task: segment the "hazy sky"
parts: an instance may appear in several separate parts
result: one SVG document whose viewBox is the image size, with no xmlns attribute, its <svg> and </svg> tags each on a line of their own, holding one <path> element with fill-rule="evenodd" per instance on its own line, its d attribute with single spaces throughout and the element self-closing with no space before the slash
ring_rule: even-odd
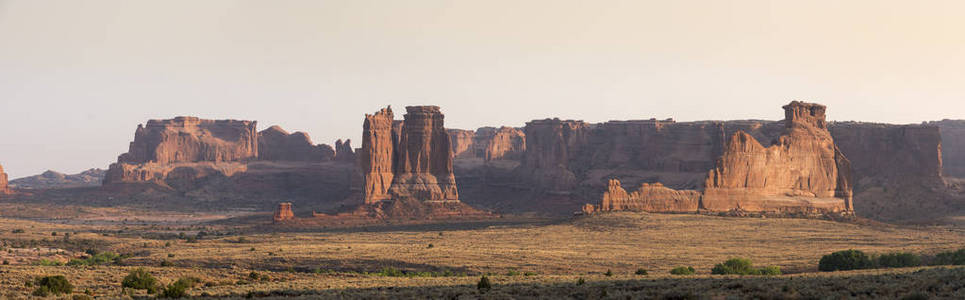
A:
<svg viewBox="0 0 965 300">
<path fill-rule="evenodd" d="M 390 104 L 399 111 L 407 104 L 441 105 L 449 128 L 467 128 L 491 125 L 521 126 L 528 120 L 552 116 L 597 122 L 614 119 L 674 118 L 680 121 L 711 119 L 782 119 L 781 105 L 795 99 L 828 104 L 830 119 L 908 123 L 965 116 L 965 1 L 750 1 L 650 1 L 482 0 L 478 1 L 364 0 L 326 1 L 88 1 L 0 0 L 0 162 L 13 179 L 51 169 L 73 173 L 92 167 L 106 168 L 128 145 L 138 124 L 152 118 L 169 118 L 180 115 L 258 120 L 260 130 L 276 123 L 290 131 L 307 131 L 317 143 L 332 144 L 336 138 L 352 138 L 358 148 L 363 115 Z"/>
</svg>

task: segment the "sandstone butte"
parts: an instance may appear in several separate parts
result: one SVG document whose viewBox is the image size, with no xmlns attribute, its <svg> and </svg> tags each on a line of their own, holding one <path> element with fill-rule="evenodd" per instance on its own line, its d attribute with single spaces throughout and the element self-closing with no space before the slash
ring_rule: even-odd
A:
<svg viewBox="0 0 965 300">
<path fill-rule="evenodd" d="M 8 186 L 8 177 L 6 173 L 4 171 L 2 165 L 0 165 L 0 194 L 7 194 L 12 193 Z"/>
<path fill-rule="evenodd" d="M 277 222 L 281 222 L 295 219 L 292 209 L 292 204 L 289 202 L 283 202 L 279 203 L 273 215 L 273 221 L 277 223 Z"/>
<path fill-rule="evenodd" d="M 438 106 L 408 106 L 402 122 L 395 121 L 391 106 L 364 117 L 362 146 L 358 153 L 358 159 L 363 182 L 362 193 L 359 205 L 334 215 L 313 213 L 316 219 L 332 219 L 368 218 L 375 219 L 400 218 L 435 219 L 458 217 L 490 217 L 491 213 L 480 211 L 460 202 L 453 169 L 453 157 L 450 136 L 444 126 L 444 117 Z"/>
<path fill-rule="evenodd" d="M 637 210 L 658 212 L 737 211 L 793 213 L 853 213 L 852 198 L 851 168 L 850 163 L 835 145 L 825 119 L 825 106 L 794 101 L 784 107 L 785 117 L 783 130 L 772 145 L 764 147 L 750 134 L 742 130 L 736 130 L 728 137 L 714 168 L 707 171 L 703 191 L 689 190 L 674 190 L 659 184 L 643 184 L 639 190 L 628 194 L 617 180 L 610 180 L 599 205 L 588 205 L 583 208 L 585 212 L 616 210 Z"/>
</svg>

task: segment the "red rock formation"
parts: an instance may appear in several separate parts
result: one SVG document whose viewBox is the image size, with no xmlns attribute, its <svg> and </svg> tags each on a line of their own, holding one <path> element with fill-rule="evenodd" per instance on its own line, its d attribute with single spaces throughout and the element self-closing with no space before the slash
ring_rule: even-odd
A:
<svg viewBox="0 0 965 300">
<path fill-rule="evenodd" d="M 322 144 L 317 146 L 313 144 L 308 134 L 301 132 L 297 132 L 290 134 L 280 127 L 276 125 L 262 131 L 258 135 L 258 157 L 260 160 L 275 161 L 294 161 L 319 162 L 331 160 L 335 156 L 335 152 L 330 146 Z"/>
<path fill-rule="evenodd" d="M 389 190 L 394 177 L 395 161 L 395 145 L 398 138 L 394 131 L 394 116 L 390 106 L 373 114 L 366 114 L 363 126 L 363 135 L 362 146 L 359 152 L 359 161 L 363 176 L 363 202 L 367 204 L 390 199 Z"/>
<path fill-rule="evenodd" d="M 476 156 L 475 133 L 474 131 L 457 129 L 448 129 L 447 131 L 450 137 L 452 151 L 455 158 L 470 158 Z"/>
<path fill-rule="evenodd" d="M 483 135 L 488 137 L 485 143 L 484 158 L 488 161 L 502 159 L 512 159 L 526 152 L 526 148 L 525 133 L 518 129 L 510 127 L 502 127 L 494 131 L 490 134 Z"/>
<path fill-rule="evenodd" d="M 204 120 L 193 117 L 178 117 L 170 120 L 149 120 L 146 126 L 139 125 L 135 133 L 135 139 L 130 145 L 129 152 L 120 155 L 117 163 L 111 165 L 105 176 L 104 183 L 108 184 L 128 182 L 152 182 L 161 183 L 169 177 L 169 173 L 175 172 L 175 178 L 182 181 L 187 181 L 214 174 L 229 176 L 235 173 L 244 171 L 246 167 L 241 163 L 258 157 L 258 136 L 255 121 L 220 120 Z"/>
<path fill-rule="evenodd" d="M 929 122 L 928 125 L 936 126 L 940 128 L 940 132 L 942 143 L 942 158 L 944 175 L 951 177 L 965 178 L 965 120 L 945 120 L 934 122 Z"/>
<path fill-rule="evenodd" d="M 179 117 L 169 120 L 149 120 L 145 126 L 139 125 L 135 133 L 135 139 L 130 145 L 129 151 L 119 157 L 118 161 L 122 163 L 146 163 L 151 162 L 158 163 L 195 162 L 206 161 L 215 162 L 247 160 L 258 157 L 258 147 L 256 127 L 256 122 L 252 121 L 224 120 L 204 120 L 194 117 Z"/>
<path fill-rule="evenodd" d="M 709 172 L 702 202 L 702 208 L 713 211 L 728 211 L 736 208 L 748 211 L 798 211 L 811 212 L 816 211 L 835 212 L 850 211 L 852 189 L 850 163 L 835 145 L 825 120 L 825 106 L 795 101 L 785 107 L 785 131 L 776 144 L 765 148 L 753 137 L 742 131 L 735 132 L 729 139 L 715 168 Z"/>
<path fill-rule="evenodd" d="M 535 120 L 527 123 L 525 129 L 526 154 L 520 168 L 520 178 L 529 182 L 537 189 L 552 192 L 564 192 L 573 188 L 577 180 L 576 175 L 569 169 L 570 159 L 578 154 L 586 144 L 588 125 L 582 121 L 551 119 Z"/>
<path fill-rule="evenodd" d="M 417 199 L 421 201 L 458 201 L 458 194 L 452 165 L 453 155 L 450 146 L 450 138 L 444 127 L 444 118 L 438 106 L 409 106 L 405 115 L 400 139 L 398 141 L 396 155 L 395 173 L 390 190 L 393 198 Z"/>
<path fill-rule="evenodd" d="M 273 220 L 275 223 L 294 219 L 294 215 L 292 209 L 292 204 L 289 202 L 282 202 L 284 203 L 279 203 L 277 208 L 273 216 Z"/>
<path fill-rule="evenodd" d="M 8 186 L 8 176 L 3 170 L 2 166 L 0 166 L 0 194 L 7 194 L 11 193 L 11 191 Z"/>
<path fill-rule="evenodd" d="M 470 158 L 482 158 L 487 161 L 506 159 L 516 159 L 523 155 L 526 148 L 525 139 L 525 135 L 522 130 L 510 127 L 503 127 L 499 128 L 491 127 L 482 127 L 475 131 L 456 129 L 448 129 L 451 141 L 451 146 L 455 159 Z"/>
<path fill-rule="evenodd" d="M 354 163 L 356 162 L 356 155 L 351 145 L 351 140 L 349 139 L 345 140 L 344 142 L 340 139 L 335 142 L 335 161 Z"/>
<path fill-rule="evenodd" d="M 859 216 L 888 221 L 903 219 L 929 219 L 938 214 L 953 210 L 956 200 L 946 191 L 945 180 L 942 175 L 944 148 L 943 133 L 936 125 L 898 125 L 850 122 L 837 122 L 829 125 L 836 144 L 851 161 L 854 175 L 854 195 L 855 211 Z"/>
<path fill-rule="evenodd" d="M 668 188 L 659 183 L 649 184 L 644 182 L 636 192 L 628 193 L 622 188 L 619 180 L 611 179 L 608 183 L 608 190 L 604 194 L 599 206 L 587 206 L 582 210 L 586 213 L 598 211 L 635 211 L 658 212 L 685 212 L 696 213 L 700 205 L 701 192 L 691 190 L 676 190 Z"/>
</svg>

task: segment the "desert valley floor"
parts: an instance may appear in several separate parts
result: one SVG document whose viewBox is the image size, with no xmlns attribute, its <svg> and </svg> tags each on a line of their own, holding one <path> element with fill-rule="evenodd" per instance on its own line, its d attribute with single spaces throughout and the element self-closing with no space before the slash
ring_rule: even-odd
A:
<svg viewBox="0 0 965 300">
<path fill-rule="evenodd" d="M 958 298 L 965 296 L 965 269 L 954 267 L 927 267 L 838 272 L 818 272 L 817 264 L 821 256 L 837 250 L 856 249 L 871 253 L 908 252 L 927 254 L 958 249 L 965 245 L 965 229 L 953 226 L 920 226 L 783 218 L 738 218 L 685 214 L 609 213 L 569 218 L 506 216 L 495 220 L 457 223 L 308 229 L 270 226 L 267 214 L 241 216 L 195 215 L 192 222 L 168 223 L 169 216 L 133 212 L 140 218 L 124 218 L 124 209 L 111 212 L 118 218 L 108 219 L 93 213 L 74 218 L 44 219 L 0 218 L 0 239 L 4 244 L 0 256 L 11 265 L 0 266 L 0 297 L 14 298 L 29 297 L 33 289 L 27 285 L 35 276 L 64 275 L 75 286 L 75 292 L 101 297 L 148 296 L 144 290 L 122 289 L 120 282 L 132 269 L 144 267 L 163 284 L 185 277 L 195 277 L 201 282 L 187 293 L 192 296 L 248 297 L 435 298 L 713 298 L 731 295 L 771 298 L 841 298 L 901 298 L 922 291 L 939 297 Z M 712 265 L 733 257 L 749 258 L 757 265 L 780 265 L 785 275 L 762 277 L 742 277 L 710 275 Z M 80 255 L 86 250 L 123 254 L 124 258 L 106 266 L 52 266 L 24 265 L 17 262 L 43 260 L 56 261 Z M 673 276 L 668 271 L 678 266 L 694 266 L 697 275 Z M 483 294 L 475 285 L 485 273 L 494 287 Z M 634 274 L 639 269 L 647 270 L 648 275 Z"/>
</svg>

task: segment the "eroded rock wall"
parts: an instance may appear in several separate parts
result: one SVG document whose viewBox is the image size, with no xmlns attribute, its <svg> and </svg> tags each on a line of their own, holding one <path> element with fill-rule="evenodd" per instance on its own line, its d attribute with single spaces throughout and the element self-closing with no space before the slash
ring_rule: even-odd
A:
<svg viewBox="0 0 965 300">
<path fill-rule="evenodd" d="M 139 125 L 135 133 L 135 140 L 130 144 L 129 151 L 119 157 L 118 162 L 123 163 L 156 163 L 197 162 L 206 161 L 210 162 L 241 161 L 258 158 L 258 148 L 256 122 L 252 121 L 226 120 L 206 120 L 195 117 L 178 117 L 170 120 L 150 120 L 144 125 Z"/>
<path fill-rule="evenodd" d="M 335 155 L 335 151 L 329 145 L 314 145 L 307 133 L 297 132 L 290 134 L 279 126 L 273 126 L 258 133 L 258 157 L 260 160 L 273 161 L 294 161 L 319 162 L 332 160 Z"/>
<path fill-rule="evenodd" d="M 900 125 L 852 122 L 838 122 L 830 124 L 830 130 L 837 145 L 852 163 L 854 178 L 854 201 L 856 215 L 881 220 L 928 218 L 938 212 L 948 211 L 954 207 L 954 197 L 947 191 L 942 174 L 945 148 L 942 133 L 937 125 Z"/>
<path fill-rule="evenodd" d="M 619 180 L 611 179 L 599 205 L 595 206 L 591 205 L 584 208 L 584 213 L 592 213 L 598 211 L 631 211 L 664 212 L 697 213 L 700 206 L 701 192 L 693 190 L 676 190 L 668 188 L 659 183 L 642 183 L 638 190 L 629 193 L 623 189 Z"/>
<path fill-rule="evenodd" d="M 582 121 L 550 119 L 536 120 L 526 123 L 525 136 L 526 152 L 519 170 L 519 177 L 536 189 L 553 193 L 566 193 L 572 190 L 578 183 L 576 174 L 570 170 L 571 159 L 578 158 L 587 144 L 587 133 L 590 128 L 588 124 Z"/>
<path fill-rule="evenodd" d="M 942 151 L 943 171 L 945 176 L 960 178 L 965 178 L 965 120 L 947 120 L 929 122 L 928 125 L 939 127 L 942 140 Z"/>
</svg>

